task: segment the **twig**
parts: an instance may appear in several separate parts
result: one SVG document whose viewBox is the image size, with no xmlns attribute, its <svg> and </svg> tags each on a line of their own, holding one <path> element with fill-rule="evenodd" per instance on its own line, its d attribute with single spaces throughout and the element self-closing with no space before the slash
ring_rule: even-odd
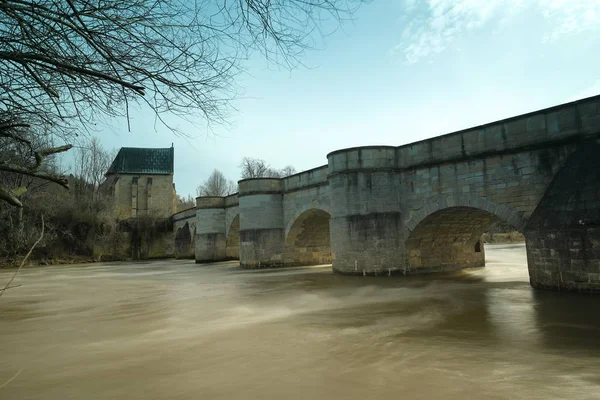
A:
<svg viewBox="0 0 600 400">
<path fill-rule="evenodd" d="M 7 290 L 14 279 L 27 260 L 34 249 L 39 243 L 42 239 L 44 235 L 44 231 L 45 227 L 43 213 L 41 217 L 42 227 L 40 236 L 38 239 L 33 245 L 28 252 L 25 257 L 22 261 L 20 265 L 4 288 L 4 289 L 0 291 L 0 298 L 2 295 Z"/>
<path fill-rule="evenodd" d="M 6 382 L 4 384 L 0 385 L 0 389 L 4 387 L 14 380 L 24 369 L 23 367 L 22 369 L 18 371 L 15 375 Z"/>
<path fill-rule="evenodd" d="M 10 286 L 6 288 L 2 289 L 0 289 L 0 291 L 4 291 L 9 289 L 16 288 L 21 286 L 23 285 L 13 285 L 15 286 Z"/>
</svg>

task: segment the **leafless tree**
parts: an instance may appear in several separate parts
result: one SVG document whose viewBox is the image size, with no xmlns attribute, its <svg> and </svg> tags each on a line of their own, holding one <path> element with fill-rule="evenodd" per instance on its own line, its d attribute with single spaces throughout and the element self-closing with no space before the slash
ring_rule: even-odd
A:
<svg viewBox="0 0 600 400">
<path fill-rule="evenodd" d="M 225 122 L 233 100 L 238 92 L 234 79 L 240 70 L 240 61 L 248 57 L 253 50 L 260 50 L 270 61 L 292 68 L 298 66 L 306 49 L 314 46 L 315 31 L 323 36 L 322 28 L 351 18 L 356 9 L 364 0 L 196 0 L 0 0 L 0 137 L 8 138 L 30 148 L 36 160 L 35 164 L 0 164 L 0 170 L 23 174 L 49 180 L 68 188 L 64 176 L 41 173 L 40 165 L 46 156 L 67 150 L 71 145 L 35 148 L 23 136 L 24 129 L 36 133 L 49 129 L 53 137 L 68 144 L 76 134 L 88 131 L 108 117 L 123 116 L 129 122 L 130 105 L 134 103 L 152 110 L 158 121 L 170 128 L 165 117 L 172 115 L 215 123 Z M 2 188 L 0 198 L 16 206 L 22 205 L 18 199 L 20 191 L 15 188 Z"/>
<path fill-rule="evenodd" d="M 282 172 L 278 170 L 273 168 L 268 168 L 265 173 L 263 177 L 268 178 L 282 178 L 281 173 Z"/>
<path fill-rule="evenodd" d="M 237 192 L 237 185 L 231 180 L 227 180 L 223 173 L 216 169 L 211 173 L 211 174 L 207 180 L 197 188 L 197 196 L 226 196 Z"/>
<path fill-rule="evenodd" d="M 193 195 L 189 195 L 186 197 L 182 197 L 184 196 L 177 195 L 177 212 L 178 212 L 190 209 L 195 207 L 195 199 L 191 196 Z"/>
<path fill-rule="evenodd" d="M 4 113 L 0 111 L 0 199 L 13 206 L 22 207 L 20 197 L 26 193 L 32 184 L 48 181 L 57 183 L 62 186 L 68 188 L 68 180 L 62 175 L 58 174 L 47 166 L 47 158 L 55 154 L 69 150 L 72 145 L 54 146 L 40 133 L 18 120 L 11 119 Z"/>
<path fill-rule="evenodd" d="M 295 169 L 293 166 L 289 165 L 280 170 L 270 167 L 268 163 L 265 160 L 247 157 L 244 157 L 239 167 L 241 168 L 241 175 L 242 179 L 253 178 L 283 178 L 295 173 Z"/>
<path fill-rule="evenodd" d="M 296 173 L 296 169 L 293 166 L 289 165 L 287 166 L 286 166 L 282 169 L 280 171 L 282 177 L 286 177 L 292 175 Z"/>
<path fill-rule="evenodd" d="M 90 194 L 94 200 L 97 195 L 101 185 L 105 178 L 105 174 L 108 170 L 115 156 L 115 152 L 104 148 L 97 137 L 85 138 L 82 144 L 76 148 L 76 155 L 74 165 L 74 174 L 76 178 L 75 191 L 79 194 Z"/>
<path fill-rule="evenodd" d="M 264 160 L 260 159 L 252 158 L 248 157 L 244 157 L 241 162 L 239 166 L 241 169 L 241 179 L 254 178 L 261 178 L 266 176 L 269 170 L 269 166 Z"/>
</svg>

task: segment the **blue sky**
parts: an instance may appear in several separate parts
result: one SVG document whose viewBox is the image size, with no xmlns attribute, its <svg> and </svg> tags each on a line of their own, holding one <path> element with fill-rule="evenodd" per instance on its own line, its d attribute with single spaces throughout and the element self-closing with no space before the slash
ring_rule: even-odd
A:
<svg viewBox="0 0 600 400">
<path fill-rule="evenodd" d="M 216 167 L 232 180 L 239 180 L 239 163 L 244 156 L 263 158 L 274 168 L 292 165 L 299 171 L 326 164 L 326 153 L 341 148 L 366 145 L 400 145 L 600 93 L 600 0 L 375 0 L 359 9 L 354 22 L 344 24 L 343 29 L 322 40 L 317 49 L 309 51 L 303 61 L 309 67 L 290 71 L 271 67 L 257 54 L 245 64 L 247 72 L 239 81 L 245 92 L 244 97 L 236 102 L 237 111 L 232 113 L 229 127 L 214 126 L 211 133 L 200 120 L 197 124 L 180 121 L 180 126 L 191 138 L 177 137 L 160 125 L 154 126 L 152 116 L 144 112 L 135 112 L 128 133 L 126 120 L 115 120 L 99 134 L 105 147 L 169 147 L 173 141 L 175 148 L 175 180 L 177 192 L 182 195 L 195 194 L 195 189 Z"/>
</svg>

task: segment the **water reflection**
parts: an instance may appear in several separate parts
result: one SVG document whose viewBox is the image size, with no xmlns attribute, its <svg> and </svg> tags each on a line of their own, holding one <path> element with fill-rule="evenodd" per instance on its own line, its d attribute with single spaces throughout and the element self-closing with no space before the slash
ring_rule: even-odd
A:
<svg viewBox="0 0 600 400">
<path fill-rule="evenodd" d="M 543 346 L 546 350 L 563 353 L 566 351 L 576 353 L 577 356 L 591 356 L 600 357 L 600 348 L 599 344 L 600 336 L 600 298 L 592 295 L 582 295 L 571 293 L 556 293 L 535 291 L 533 294 L 536 324 Z"/>
</svg>

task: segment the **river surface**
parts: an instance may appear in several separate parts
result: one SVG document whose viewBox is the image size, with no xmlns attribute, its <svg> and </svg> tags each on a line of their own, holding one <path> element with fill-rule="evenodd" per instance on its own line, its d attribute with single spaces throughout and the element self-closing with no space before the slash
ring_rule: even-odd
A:
<svg viewBox="0 0 600 400">
<path fill-rule="evenodd" d="M 188 260 L 47 267 L 22 270 L 11 288 L 0 299 L 0 399 L 429 399 L 600 399 L 600 296 L 533 291 L 529 286 L 524 245 L 487 245 L 487 268 L 453 273 L 406 277 L 357 277 L 334 275 L 328 267 L 259 271 L 241 271 L 234 262 L 199 266 Z M 0 282 L 6 284 L 12 271 L 1 271 Z"/>
</svg>

